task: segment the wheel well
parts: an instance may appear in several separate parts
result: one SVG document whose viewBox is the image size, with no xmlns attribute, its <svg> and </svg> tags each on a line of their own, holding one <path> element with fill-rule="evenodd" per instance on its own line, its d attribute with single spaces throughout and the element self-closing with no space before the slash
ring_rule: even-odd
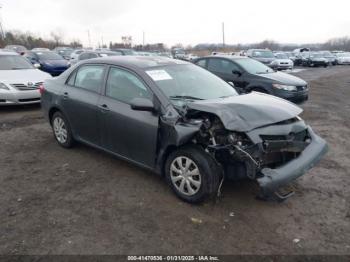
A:
<svg viewBox="0 0 350 262">
<path fill-rule="evenodd" d="M 56 112 L 60 111 L 58 108 L 54 107 L 52 108 L 51 108 L 49 112 L 49 117 L 50 123 L 51 125 L 51 121 L 53 116 Z"/>
<path fill-rule="evenodd" d="M 174 145 L 169 145 L 171 146 L 168 146 L 163 154 L 163 156 L 161 158 L 160 166 L 160 170 L 161 176 L 164 176 L 165 174 L 165 165 L 168 157 L 171 153 L 177 149 L 178 149 L 178 147 Z"/>
</svg>

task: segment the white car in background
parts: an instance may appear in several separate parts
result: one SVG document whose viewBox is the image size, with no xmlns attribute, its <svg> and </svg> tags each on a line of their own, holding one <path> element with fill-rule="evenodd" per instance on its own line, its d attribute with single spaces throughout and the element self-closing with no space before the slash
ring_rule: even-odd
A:
<svg viewBox="0 0 350 262">
<path fill-rule="evenodd" d="M 28 104 L 39 103 L 41 95 L 39 88 L 46 79 L 53 78 L 49 74 L 42 71 L 33 66 L 27 59 L 13 52 L 4 52 L 0 51 L 0 105 L 9 105 Z"/>
<path fill-rule="evenodd" d="M 282 52 L 276 52 L 275 54 L 274 52 L 275 60 L 269 65 L 274 69 L 281 70 L 285 70 L 287 69 L 292 70 L 294 66 L 294 62 L 290 59 L 286 53 Z"/>
<path fill-rule="evenodd" d="M 84 52 L 86 51 L 83 49 L 76 49 L 78 50 L 74 50 L 71 54 L 70 57 L 70 61 L 73 61 L 71 62 L 70 63 L 70 64 L 74 64 L 77 63 L 77 62 L 79 55 L 83 53 Z"/>
<path fill-rule="evenodd" d="M 348 52 L 344 52 L 340 53 L 340 52 L 335 54 L 336 58 L 336 64 L 343 65 L 350 65 L 350 53 Z"/>
</svg>

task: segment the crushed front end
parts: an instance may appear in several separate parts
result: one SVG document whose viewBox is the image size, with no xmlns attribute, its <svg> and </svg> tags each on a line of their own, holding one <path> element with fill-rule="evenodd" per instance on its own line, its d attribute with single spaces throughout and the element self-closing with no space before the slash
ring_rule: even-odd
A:
<svg viewBox="0 0 350 262">
<path fill-rule="evenodd" d="M 280 199 L 287 198 L 290 194 L 283 195 L 278 194 L 278 190 L 285 185 L 304 174 L 318 162 L 327 151 L 328 147 L 325 141 L 314 133 L 312 129 L 308 126 L 298 117 L 261 127 L 245 132 L 238 132 L 227 130 L 217 116 L 209 114 L 200 114 L 203 121 L 202 127 L 192 142 L 202 145 L 208 153 L 210 153 L 223 168 L 226 177 L 232 179 L 248 178 L 257 182 L 261 189 L 261 197 L 268 198 L 273 195 Z"/>
</svg>

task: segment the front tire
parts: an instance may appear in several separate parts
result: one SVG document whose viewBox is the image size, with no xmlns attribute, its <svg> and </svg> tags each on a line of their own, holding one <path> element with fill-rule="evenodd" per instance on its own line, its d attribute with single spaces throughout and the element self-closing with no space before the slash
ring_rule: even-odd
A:
<svg viewBox="0 0 350 262">
<path fill-rule="evenodd" d="M 214 159 L 199 146 L 186 146 L 171 153 L 168 158 L 165 165 L 165 174 L 167 182 L 178 197 L 183 200 L 190 203 L 200 203 L 212 196 L 217 192 L 223 175 L 221 169 Z"/>
<path fill-rule="evenodd" d="M 57 112 L 53 115 L 51 123 L 55 139 L 59 144 L 60 145 L 65 148 L 69 148 L 73 146 L 74 140 L 72 134 L 71 129 L 68 122 L 61 112 Z"/>
</svg>

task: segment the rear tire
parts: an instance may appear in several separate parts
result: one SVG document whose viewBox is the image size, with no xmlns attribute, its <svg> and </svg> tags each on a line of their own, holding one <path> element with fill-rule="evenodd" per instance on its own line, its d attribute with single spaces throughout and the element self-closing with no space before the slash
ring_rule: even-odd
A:
<svg viewBox="0 0 350 262">
<path fill-rule="evenodd" d="M 58 111 L 58 112 L 54 113 L 54 114 L 51 120 L 51 124 L 54 136 L 56 140 L 59 144 L 60 145 L 65 148 L 69 148 L 73 146 L 74 142 L 71 129 L 69 124 L 67 120 L 63 115 L 62 113 Z"/>
<path fill-rule="evenodd" d="M 165 174 L 167 182 L 178 197 L 183 200 L 190 203 L 199 203 L 213 196 L 217 193 L 223 175 L 220 167 L 211 156 L 198 146 L 191 145 L 178 149 L 171 153 L 167 159 L 165 166 Z"/>
</svg>

